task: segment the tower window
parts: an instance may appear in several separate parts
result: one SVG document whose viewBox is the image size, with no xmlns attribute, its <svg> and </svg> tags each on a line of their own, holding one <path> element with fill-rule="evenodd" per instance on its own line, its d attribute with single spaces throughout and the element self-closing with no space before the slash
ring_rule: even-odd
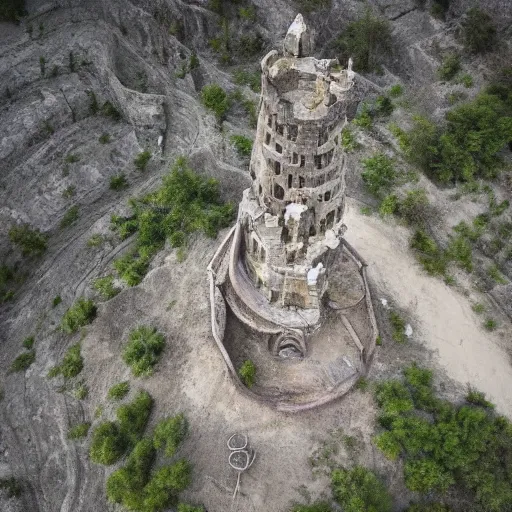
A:
<svg viewBox="0 0 512 512">
<path fill-rule="evenodd" d="M 268 146 L 270 144 L 271 138 L 271 134 L 267 132 L 266 135 L 265 142 Z"/>
<path fill-rule="evenodd" d="M 272 116 L 269 115 L 267 119 L 267 125 L 270 127 L 272 127 Z"/>
<path fill-rule="evenodd" d="M 293 176 L 294 175 L 290 174 L 288 176 L 288 188 L 291 188 L 293 183 Z"/>
<path fill-rule="evenodd" d="M 276 130 L 279 135 L 283 135 L 284 133 L 284 125 L 282 124 L 277 124 L 276 126 Z"/>
<path fill-rule="evenodd" d="M 298 126 L 296 125 L 289 125 L 288 128 L 288 139 L 294 141 L 294 143 L 297 139 L 298 133 Z"/>
<path fill-rule="evenodd" d="M 305 156 L 303 155 L 301 155 L 300 160 L 300 167 L 304 167 L 305 165 Z"/>
<path fill-rule="evenodd" d="M 282 146 L 280 144 L 276 143 L 275 148 L 276 148 L 276 152 L 282 154 L 283 150 Z"/>
<path fill-rule="evenodd" d="M 278 183 L 274 184 L 274 197 L 279 200 L 282 200 L 284 197 L 284 190 Z"/>
<path fill-rule="evenodd" d="M 331 197 L 331 193 L 330 191 L 326 191 L 324 195 L 324 199 L 325 201 L 329 201 Z"/>
<path fill-rule="evenodd" d="M 274 171 L 276 175 L 280 175 L 281 171 L 281 166 L 280 162 L 276 161 L 275 163 L 274 161 Z"/>
<path fill-rule="evenodd" d="M 298 162 L 298 154 L 296 153 L 292 153 L 292 164 L 297 164 Z"/>
<path fill-rule="evenodd" d="M 316 169 L 321 169 L 322 167 L 322 156 L 320 155 L 315 155 L 314 158 L 314 162 Z"/>
<path fill-rule="evenodd" d="M 266 259 L 266 252 L 264 247 L 262 245 L 261 250 L 260 257 L 261 261 L 265 261 Z"/>
<path fill-rule="evenodd" d="M 303 188 L 305 185 L 305 178 L 303 176 L 299 176 L 299 188 Z"/>
</svg>

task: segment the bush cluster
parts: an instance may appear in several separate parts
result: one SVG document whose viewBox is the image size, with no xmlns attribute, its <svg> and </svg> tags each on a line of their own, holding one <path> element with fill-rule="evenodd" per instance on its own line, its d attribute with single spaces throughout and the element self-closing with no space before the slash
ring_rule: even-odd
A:
<svg viewBox="0 0 512 512">
<path fill-rule="evenodd" d="M 165 346 L 165 337 L 153 327 L 142 325 L 132 330 L 129 335 L 129 340 L 123 351 L 123 359 L 127 365 L 129 365 L 132 371 L 135 376 L 147 376 L 151 375 L 153 371 L 153 367 L 157 364 L 159 357 Z"/>
<path fill-rule="evenodd" d="M 243 69 L 239 69 L 234 72 L 234 78 L 235 83 L 240 86 L 245 85 L 249 86 L 254 92 L 261 92 L 261 71 L 251 72 Z"/>
<path fill-rule="evenodd" d="M 125 381 L 112 386 L 109 390 L 107 395 L 110 400 L 122 400 L 128 394 L 130 387 L 129 381 Z"/>
<path fill-rule="evenodd" d="M 90 323 L 95 319 L 97 311 L 96 306 L 92 300 L 83 298 L 80 298 L 66 311 L 61 321 L 61 329 L 68 334 L 72 334 L 82 327 Z"/>
<path fill-rule="evenodd" d="M 9 300 L 13 298 L 14 292 L 12 286 L 15 279 L 15 272 L 13 268 L 9 266 L 4 264 L 0 264 L 0 304 Z"/>
<path fill-rule="evenodd" d="M 130 200 L 133 213 L 130 217 L 112 217 L 112 225 L 123 239 L 133 234 L 137 233 L 135 250 L 116 260 L 114 266 L 123 280 L 130 286 L 138 284 L 146 273 L 151 259 L 164 245 L 167 238 L 173 247 L 180 247 L 184 245 L 189 234 L 199 230 L 211 237 L 215 237 L 218 231 L 227 226 L 233 217 L 234 209 L 232 204 L 224 204 L 220 199 L 218 182 L 211 178 L 204 178 L 194 173 L 185 158 L 179 157 L 169 174 L 164 177 L 160 188 L 138 200 Z"/>
<path fill-rule="evenodd" d="M 378 420 L 384 431 L 374 439 L 378 447 L 391 459 L 402 458 L 404 462 L 404 475 L 406 485 L 410 490 L 429 495 L 441 494 L 452 488 L 460 491 L 471 497 L 473 503 L 471 510 L 507 511 L 512 505 L 512 490 L 509 479 L 512 471 L 512 426 L 506 418 L 496 415 L 483 395 L 468 394 L 469 404 L 455 405 L 437 398 L 432 387 L 432 372 L 413 365 L 404 370 L 404 381 L 386 381 L 377 386 L 376 399 L 382 413 Z"/>
<path fill-rule="evenodd" d="M 145 171 L 146 168 L 148 163 L 152 156 L 150 151 L 145 150 L 137 154 L 137 155 L 134 160 L 134 164 L 136 168 L 140 171 Z"/>
<path fill-rule="evenodd" d="M 473 53 L 482 53 L 493 50 L 496 45 L 497 41 L 497 32 L 490 16 L 488 13 L 476 7 L 469 9 L 462 24 L 462 38 L 466 49 Z"/>
<path fill-rule="evenodd" d="M 362 163 L 364 170 L 361 175 L 364 182 L 369 191 L 376 197 L 381 197 L 389 191 L 395 182 L 396 176 L 396 171 L 393 165 L 392 159 L 383 153 L 378 153 L 373 156 L 362 161 Z"/>
<path fill-rule="evenodd" d="M 28 369 L 32 365 L 35 360 L 36 355 L 34 350 L 30 350 L 23 353 L 16 357 L 10 367 L 11 371 L 16 372 L 24 371 Z"/>
<path fill-rule="evenodd" d="M 90 427 L 90 423 L 85 422 L 87 423 L 81 423 L 76 425 L 69 430 L 67 435 L 68 439 L 72 439 L 74 440 L 83 438 L 87 436 Z"/>
<path fill-rule="evenodd" d="M 20 249 L 23 256 L 40 256 L 47 250 L 47 235 L 42 234 L 38 229 L 32 229 L 27 223 L 19 226 L 14 226 L 10 229 L 8 234 L 10 241 Z"/>
<path fill-rule="evenodd" d="M 61 375 L 66 379 L 75 377 L 83 370 L 83 359 L 81 355 L 81 347 L 79 343 L 76 343 L 68 349 L 61 363 L 55 366 L 49 371 L 48 376 L 51 378 Z"/>
<path fill-rule="evenodd" d="M 253 143 L 251 139 L 241 135 L 235 135 L 230 138 L 231 142 L 234 146 L 238 153 L 242 157 L 248 157 L 251 155 Z"/>
<path fill-rule="evenodd" d="M 108 300 L 112 298 L 118 294 L 122 290 L 114 285 L 114 278 L 112 275 L 108 275 L 101 278 L 96 278 L 93 284 L 93 287 L 101 296 L 104 300 Z"/>
<path fill-rule="evenodd" d="M 498 154 L 512 138 L 512 83 L 504 80 L 497 82 L 486 91 L 481 93 L 472 101 L 455 107 L 445 115 L 446 123 L 441 127 L 422 117 L 415 117 L 413 127 L 408 133 L 396 128 L 394 132 L 405 155 L 411 162 L 423 168 L 430 175 L 444 183 L 460 181 L 470 182 L 478 178 L 492 178 L 497 174 L 502 166 L 502 161 Z"/>
<path fill-rule="evenodd" d="M 70 226 L 71 225 L 78 220 L 79 214 L 79 209 L 77 205 L 73 206 L 66 212 L 61 220 L 60 224 L 60 228 L 63 229 Z"/>
<path fill-rule="evenodd" d="M 438 75 L 441 80 L 450 80 L 461 70 L 460 56 L 453 53 L 451 53 L 444 56 L 442 63 L 438 70 Z"/>
</svg>

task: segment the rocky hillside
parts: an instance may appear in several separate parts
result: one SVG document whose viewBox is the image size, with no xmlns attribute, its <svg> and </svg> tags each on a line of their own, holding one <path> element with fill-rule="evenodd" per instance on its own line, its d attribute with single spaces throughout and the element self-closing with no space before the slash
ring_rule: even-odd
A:
<svg viewBox="0 0 512 512">
<path fill-rule="evenodd" d="M 0 404 L 0 479 L 15 478 L 22 486 L 19 498 L 5 488 L 0 489 L 0 509 L 8 511 L 66 512 L 114 510 L 105 497 L 105 477 L 111 470 L 88 460 L 88 440 L 77 443 L 66 435 L 75 424 L 115 418 L 115 406 L 105 398 L 110 386 L 129 379 L 133 389 L 146 388 L 155 399 L 154 418 L 185 411 L 191 424 L 191 436 L 184 446 L 184 454 L 193 464 L 196 477 L 184 497 L 192 503 L 205 503 L 209 512 L 228 511 L 234 478 L 225 462 L 225 439 L 236 430 L 256 430 L 255 438 L 263 446 L 275 442 L 280 456 L 255 467 L 238 505 L 240 511 L 286 511 L 303 481 L 317 497 L 322 485 L 312 481 L 306 459 L 322 430 L 357 425 L 361 436 L 361 460 L 391 474 L 391 487 L 397 492 L 397 511 L 410 498 L 391 463 L 375 453 L 371 445 L 373 412 L 370 398 L 361 394 L 348 397 L 343 407 L 359 419 L 340 419 L 340 404 L 325 411 L 325 416 L 285 417 L 263 408 L 256 415 L 252 405 L 236 395 L 210 337 L 205 267 L 219 242 L 194 233 L 182 252 L 167 244 L 148 264 L 147 275 L 138 286 L 129 287 L 112 268 L 114 261 L 131 250 L 135 236 L 123 237 L 111 228 L 111 215 L 131 216 L 128 200 L 156 189 L 179 155 L 184 155 L 198 174 L 219 179 L 222 199 L 237 202 L 250 181 L 247 154 L 236 149 L 231 136 L 252 137 L 258 100 L 258 61 L 280 41 L 299 10 L 316 32 L 318 55 L 345 55 L 337 37 L 352 23 L 365 15 L 366 4 L 357 0 L 287 2 L 280 0 L 185 2 L 178 0 L 147 0 L 130 2 L 114 0 L 26 1 L 25 13 L 16 22 L 0 20 L 0 380 L 3 398 Z M 460 181 L 441 184 L 419 170 L 404 156 L 390 122 L 405 130 L 414 126 L 413 115 L 424 114 L 439 122 L 459 102 L 471 100 L 509 64 L 512 53 L 512 9 L 509 0 L 489 0 L 484 4 L 496 29 L 498 43 L 488 52 L 472 53 L 465 50 L 460 31 L 471 1 L 375 0 L 367 3 L 378 18 L 388 20 L 390 32 L 386 45 L 376 48 L 364 76 L 383 94 L 399 83 L 404 89 L 388 116 L 376 117 L 371 128 L 354 127 L 354 137 L 363 147 L 353 152 L 348 192 L 378 218 L 379 202 L 361 180 L 361 161 L 379 151 L 393 157 L 401 172 L 415 171 L 414 187 L 425 189 L 429 202 L 428 231 L 442 248 L 451 240 L 452 228 L 512 198 L 510 170 L 489 181 L 478 176 L 478 187 L 466 191 Z M 483 303 L 498 330 L 489 343 L 510 351 L 512 230 L 498 231 L 511 220 L 507 209 L 491 228 L 473 244 L 474 273 L 468 273 L 451 263 L 446 275 L 457 281 L 455 293 Z M 119 356 L 132 328 L 140 324 L 152 324 L 167 335 L 168 347 L 156 376 L 145 380 L 133 377 Z M 72 335 L 58 328 L 65 311 L 81 297 L 93 298 L 97 305 L 97 321 Z M 74 343 L 81 343 L 84 371 L 71 379 L 47 377 Z M 230 109 L 219 120 L 201 101 L 202 88 L 216 83 L 230 94 Z M 461 54 L 458 76 L 470 75 L 471 85 L 439 77 L 438 69 L 452 52 Z M 96 279 L 112 275 L 112 285 L 123 290 L 113 298 L 94 287 Z M 15 372 L 12 362 L 22 353 L 35 354 L 35 359 Z M 392 216 L 382 221 L 402 232 L 416 228 Z M 393 352 L 379 359 L 377 377 L 388 362 L 397 365 Z M 500 153 L 510 168 L 511 154 L 506 148 Z M 16 234 L 12 228 L 25 226 L 29 231 Z M 403 358 L 419 357 L 415 348 Z M 398 195 L 412 186 L 406 181 Z M 462 376 L 452 389 L 465 384 Z"/>
</svg>

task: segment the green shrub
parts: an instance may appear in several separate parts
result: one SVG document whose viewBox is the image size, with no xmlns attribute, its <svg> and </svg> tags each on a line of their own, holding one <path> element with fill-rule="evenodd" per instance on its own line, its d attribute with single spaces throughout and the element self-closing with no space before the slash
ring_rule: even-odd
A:
<svg viewBox="0 0 512 512">
<path fill-rule="evenodd" d="M 125 437 L 123 436 L 117 423 L 113 422 L 103 422 L 94 429 L 92 436 L 92 440 L 89 452 L 89 455 L 92 461 L 104 465 L 111 465 L 118 461 L 125 451 L 127 446 Z"/>
<path fill-rule="evenodd" d="M 120 190 L 128 187 L 129 185 L 125 175 L 121 173 L 121 174 L 113 176 L 110 179 L 109 188 L 112 190 Z"/>
<path fill-rule="evenodd" d="M 472 305 L 472 310 L 478 314 L 485 312 L 485 307 L 483 304 L 479 303 L 476 303 Z"/>
<path fill-rule="evenodd" d="M 254 385 L 255 381 L 256 372 L 256 368 L 253 362 L 247 359 L 242 365 L 238 371 L 238 374 L 244 384 L 249 388 L 250 388 Z"/>
<path fill-rule="evenodd" d="M 98 139 L 101 144 L 107 144 L 111 142 L 111 136 L 107 133 L 103 133 Z"/>
<path fill-rule="evenodd" d="M 153 404 L 153 400 L 148 392 L 140 390 L 132 401 L 127 404 L 121 406 L 117 409 L 116 413 L 119 424 L 119 429 L 129 446 L 134 446 L 142 436 L 150 416 Z"/>
<path fill-rule="evenodd" d="M 426 493 L 434 491 L 444 492 L 455 482 L 448 471 L 444 470 L 442 466 L 435 461 L 428 459 L 423 460 L 409 460 L 405 463 L 404 472 L 406 486 L 411 490 L 422 493 Z"/>
<path fill-rule="evenodd" d="M 446 253 L 449 259 L 456 262 L 459 266 L 468 272 L 472 272 L 473 268 L 472 257 L 472 249 L 470 244 L 466 238 L 461 235 L 456 236 L 458 237 L 452 238 L 447 248 Z"/>
<path fill-rule="evenodd" d="M 234 72 L 234 80 L 237 85 L 241 86 L 246 85 L 250 87 L 254 92 L 261 92 L 261 71 L 251 72 L 243 69 L 239 69 Z"/>
<path fill-rule="evenodd" d="M 88 433 L 90 427 L 90 423 L 83 423 L 76 425 L 69 430 L 67 435 L 68 439 L 80 439 L 86 437 Z"/>
<path fill-rule="evenodd" d="M 35 340 L 34 336 L 31 336 L 24 339 L 22 344 L 24 348 L 28 349 L 26 350 L 31 350 L 33 347 Z"/>
<path fill-rule="evenodd" d="M 109 390 L 107 395 L 110 400 L 121 400 L 128 394 L 130 387 L 129 381 L 125 381 L 112 386 Z"/>
<path fill-rule="evenodd" d="M 361 175 L 364 182 L 369 191 L 375 196 L 379 197 L 389 190 L 395 181 L 396 177 L 396 172 L 393 166 L 393 161 L 387 156 L 382 153 L 376 153 L 373 157 L 363 160 L 362 163 L 364 170 Z"/>
<path fill-rule="evenodd" d="M 93 247 L 98 247 L 102 245 L 104 241 L 104 237 L 101 233 L 96 233 L 91 236 L 87 242 L 87 246 L 92 248 Z"/>
<path fill-rule="evenodd" d="M 491 318 L 487 318 L 484 323 L 483 325 L 485 329 L 489 331 L 493 331 L 497 328 L 498 324 L 497 324 L 496 320 L 495 320 Z"/>
<path fill-rule="evenodd" d="M 130 368 L 135 376 L 150 376 L 153 372 L 153 368 L 159 360 L 159 357 L 165 346 L 165 338 L 156 328 L 142 325 L 130 332 L 128 343 L 123 350 L 123 359 Z"/>
<path fill-rule="evenodd" d="M 400 201 L 398 205 L 398 214 L 410 225 L 421 225 L 425 224 L 429 210 L 429 202 L 426 193 L 424 189 L 416 189 L 407 192 L 403 200 Z"/>
<path fill-rule="evenodd" d="M 12 372 L 16 372 L 25 371 L 32 365 L 35 360 L 36 355 L 34 350 L 32 350 L 23 353 L 16 357 L 16 358 L 11 365 L 10 369 Z"/>
<path fill-rule="evenodd" d="M 109 101 L 106 101 L 101 108 L 101 112 L 104 116 L 112 118 L 114 121 L 118 121 L 122 119 L 122 115 L 118 109 Z"/>
<path fill-rule="evenodd" d="M 251 139 L 241 135 L 235 135 L 230 138 L 231 143 L 235 146 L 235 148 L 241 157 L 247 157 L 251 155 L 253 143 Z"/>
<path fill-rule="evenodd" d="M 186 436 L 188 429 L 188 424 L 183 414 L 178 414 L 178 415 L 160 421 L 155 428 L 153 439 L 154 446 L 158 449 L 164 447 L 166 456 L 171 457 L 175 454 L 180 445 Z"/>
<path fill-rule="evenodd" d="M 350 152 L 357 149 L 361 146 L 357 141 L 352 130 L 346 125 L 341 132 L 341 145 L 346 152 Z"/>
<path fill-rule="evenodd" d="M 355 387 L 355 388 L 364 392 L 368 390 L 369 386 L 369 384 L 368 380 L 364 377 L 360 377 L 357 381 Z"/>
<path fill-rule="evenodd" d="M 7 301 L 14 295 L 14 291 L 10 288 L 15 278 L 15 274 L 14 269 L 4 264 L 0 264 L 0 304 Z"/>
<path fill-rule="evenodd" d="M 392 327 L 392 337 L 395 341 L 399 343 L 403 343 L 407 341 L 407 338 L 405 334 L 405 322 L 399 314 L 394 311 L 390 311 L 389 315 L 389 319 Z"/>
<path fill-rule="evenodd" d="M 177 508 L 177 512 L 205 512 L 205 510 L 202 506 L 198 506 L 196 507 L 191 505 L 180 503 Z"/>
<path fill-rule="evenodd" d="M 414 404 L 409 390 L 399 381 L 390 380 L 378 384 L 376 391 L 376 399 L 378 404 L 384 411 L 387 415 L 397 415 L 401 413 L 413 410 Z"/>
<path fill-rule="evenodd" d="M 456 54 L 452 53 L 444 56 L 441 66 L 438 68 L 437 72 L 440 79 L 446 81 L 451 80 L 460 71 L 461 67 L 460 60 L 460 56 Z"/>
<path fill-rule="evenodd" d="M 86 385 L 82 383 L 77 386 L 73 391 L 73 395 L 74 395 L 76 399 L 81 400 L 85 399 L 88 395 L 89 391 L 87 386 Z"/>
<path fill-rule="evenodd" d="M 47 236 L 43 234 L 37 229 L 31 229 L 27 223 L 19 226 L 14 226 L 10 229 L 8 234 L 10 241 L 20 249 L 23 256 L 40 256 L 47 250 Z"/>
<path fill-rule="evenodd" d="M 126 217 L 112 216 L 113 227 L 123 239 L 137 232 L 136 249 L 114 261 L 114 266 L 123 280 L 131 286 L 138 284 L 146 273 L 151 259 L 164 245 L 166 239 L 184 244 L 189 234 L 201 229 L 207 236 L 215 237 L 218 231 L 228 225 L 233 216 L 234 210 L 233 205 L 221 203 L 217 180 L 210 178 L 204 178 L 194 173 L 190 168 L 186 159 L 180 156 L 169 174 L 164 177 L 160 188 L 138 200 L 131 200 L 130 204 L 133 210 L 133 215 Z"/>
<path fill-rule="evenodd" d="M 391 98 L 396 98 L 402 95 L 403 93 L 403 86 L 400 84 L 394 84 L 389 90 L 389 96 L 393 97 Z"/>
<path fill-rule="evenodd" d="M 450 509 L 446 506 L 439 503 L 429 503 L 425 504 L 413 504 L 407 508 L 406 512 L 450 512 Z"/>
<path fill-rule="evenodd" d="M 376 98 L 375 104 L 375 115 L 380 116 L 389 116 L 393 112 L 394 108 L 393 104 L 389 98 L 389 96 L 381 95 Z"/>
<path fill-rule="evenodd" d="M 500 271 L 498 267 L 494 264 L 491 264 L 487 269 L 487 273 L 496 283 L 501 284 L 507 284 L 507 280 Z"/>
<path fill-rule="evenodd" d="M 93 287 L 101 296 L 104 300 L 108 300 L 112 298 L 118 294 L 121 290 L 114 286 L 114 278 L 112 275 L 108 275 L 101 278 L 96 278 L 93 284 Z"/>
<path fill-rule="evenodd" d="M 493 23 L 491 16 L 486 12 L 476 7 L 469 9 L 462 23 L 462 38 L 466 49 L 473 53 L 482 53 L 493 50 L 497 43 L 497 31 Z"/>
<path fill-rule="evenodd" d="M 146 150 L 141 152 L 135 157 L 134 162 L 135 167 L 140 171 L 145 171 L 146 168 L 148 163 L 152 156 L 150 152 Z"/>
<path fill-rule="evenodd" d="M 92 322 L 96 318 L 97 309 L 93 301 L 89 299 L 79 298 L 66 312 L 61 321 L 61 329 L 65 332 L 69 334 L 76 332 L 80 328 Z"/>
<path fill-rule="evenodd" d="M 204 106 L 215 114 L 218 120 L 223 120 L 229 108 L 229 98 L 223 88 L 216 84 L 203 86 L 201 93 L 201 100 Z"/>
<path fill-rule="evenodd" d="M 79 211 L 78 206 L 74 205 L 76 206 L 71 207 L 64 215 L 60 223 L 60 228 L 63 229 L 70 226 L 71 225 L 78 219 L 79 215 Z"/>
<path fill-rule="evenodd" d="M 66 156 L 64 161 L 69 164 L 71 163 L 75 163 L 79 161 L 80 161 L 80 155 L 71 153 Z"/>
<path fill-rule="evenodd" d="M 355 125 L 367 130 L 371 129 L 373 121 L 372 117 L 369 111 L 368 105 L 364 102 L 361 110 L 358 111 L 356 116 L 352 121 Z"/>
<path fill-rule="evenodd" d="M 381 57 L 390 51 L 391 45 L 391 28 L 387 19 L 373 15 L 370 9 L 366 9 L 362 18 L 349 24 L 335 42 L 335 47 L 340 53 L 340 62 L 347 62 L 350 56 L 354 59 L 354 67 L 356 71 L 363 72 L 369 72 L 377 70 L 380 64 Z"/>
<path fill-rule="evenodd" d="M 468 392 L 465 398 L 466 402 L 470 403 L 470 404 L 487 408 L 493 409 L 494 405 L 486 399 L 486 395 L 473 388 L 469 387 Z"/>
<path fill-rule="evenodd" d="M 473 85 L 473 79 L 471 75 L 466 73 L 461 75 L 461 76 L 457 78 L 456 82 L 459 83 L 463 84 L 465 88 L 471 88 Z"/>
<path fill-rule="evenodd" d="M 335 500 L 342 508 L 344 512 L 391 512 L 392 508 L 391 498 L 382 482 L 376 476 L 373 472 L 360 466 L 357 466 L 352 469 L 335 469 L 331 475 L 331 484 L 333 495 Z"/>
<path fill-rule="evenodd" d="M 61 375 L 66 379 L 75 377 L 83 370 L 83 359 L 81 355 L 81 348 L 79 343 L 76 343 L 68 349 L 61 363 L 53 367 L 50 371 L 48 375 L 51 378 Z"/>
<path fill-rule="evenodd" d="M 23 490 L 19 482 L 13 477 L 7 478 L 0 478 L 0 489 L 6 490 L 7 498 L 17 498 L 21 496 Z M 1 14 L 1 9 L 0 12 Z"/>
</svg>

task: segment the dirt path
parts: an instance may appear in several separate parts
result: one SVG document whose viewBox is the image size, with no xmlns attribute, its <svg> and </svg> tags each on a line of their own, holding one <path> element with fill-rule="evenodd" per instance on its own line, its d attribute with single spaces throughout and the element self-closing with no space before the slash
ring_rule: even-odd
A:
<svg viewBox="0 0 512 512">
<path fill-rule="evenodd" d="M 391 297 L 400 307 L 409 311 L 416 323 L 414 327 L 416 337 L 429 349 L 437 352 L 439 365 L 445 370 L 448 376 L 464 385 L 468 383 L 485 393 L 496 404 L 498 411 L 512 417 L 512 368 L 509 355 L 499 345 L 498 334 L 486 332 L 481 326 L 482 318 L 473 312 L 469 300 L 438 279 L 427 276 L 415 261 L 408 247 L 408 231 L 404 228 L 391 226 L 374 217 L 363 216 L 359 211 L 359 204 L 354 200 L 348 198 L 345 222 L 349 228 L 345 236 L 369 263 L 369 275 L 376 288 L 377 297 Z"/>
</svg>

